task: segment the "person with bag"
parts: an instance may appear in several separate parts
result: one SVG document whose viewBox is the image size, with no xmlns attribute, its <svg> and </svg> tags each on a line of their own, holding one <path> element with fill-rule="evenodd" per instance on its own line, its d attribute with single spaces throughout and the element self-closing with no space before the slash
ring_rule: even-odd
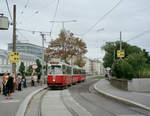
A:
<svg viewBox="0 0 150 116">
<path fill-rule="evenodd" d="M 6 81 L 7 73 L 3 73 L 5 74 L 2 76 L 2 92 L 5 97 L 6 95 Z"/>
<path fill-rule="evenodd" d="M 6 88 L 7 92 L 6 97 L 7 95 L 6 99 L 12 98 L 11 97 L 11 93 L 13 92 L 14 87 L 14 83 L 13 79 L 14 79 L 12 74 L 10 74 L 12 75 L 8 74 L 8 80 L 6 84 Z"/>
</svg>

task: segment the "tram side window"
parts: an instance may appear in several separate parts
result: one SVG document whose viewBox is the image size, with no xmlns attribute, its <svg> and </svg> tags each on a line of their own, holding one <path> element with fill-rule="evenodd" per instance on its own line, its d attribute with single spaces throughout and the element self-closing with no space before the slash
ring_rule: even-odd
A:
<svg viewBox="0 0 150 116">
<path fill-rule="evenodd" d="M 81 70 L 79 69 L 75 69 L 74 67 L 73 72 L 75 74 L 81 74 Z"/>
<path fill-rule="evenodd" d="M 86 74 L 85 70 L 81 70 L 81 74 Z"/>
<path fill-rule="evenodd" d="M 65 65 L 62 65 L 62 68 L 63 74 L 66 74 L 66 69 Z"/>
<path fill-rule="evenodd" d="M 71 67 L 67 66 L 67 74 L 71 74 Z"/>
</svg>

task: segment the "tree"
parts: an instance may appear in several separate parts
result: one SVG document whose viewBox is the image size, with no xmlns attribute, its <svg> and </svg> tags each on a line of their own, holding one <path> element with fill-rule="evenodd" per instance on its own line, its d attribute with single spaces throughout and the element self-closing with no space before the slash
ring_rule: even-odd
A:
<svg viewBox="0 0 150 116">
<path fill-rule="evenodd" d="M 74 65 L 76 65 L 80 67 L 81 67 L 85 66 L 85 62 L 82 57 L 77 57 L 74 63 Z"/>
<path fill-rule="evenodd" d="M 39 59 L 36 60 L 37 67 L 36 72 L 41 74 L 41 71 L 42 67 L 41 63 Z"/>
<path fill-rule="evenodd" d="M 143 54 L 144 53 L 136 54 L 138 53 L 133 53 L 135 54 L 132 54 L 127 57 L 123 60 L 118 59 L 118 60 L 115 61 L 112 67 L 112 69 L 113 75 L 119 78 L 128 78 L 126 79 L 138 78 L 138 77 L 140 78 L 143 73 L 144 68 L 145 70 L 146 59 Z"/>
<path fill-rule="evenodd" d="M 124 78 L 131 79 L 135 77 L 135 75 L 133 67 L 125 60 L 119 60 L 121 59 L 117 60 L 116 60 L 113 65 L 112 67 L 112 71 L 113 75 L 117 77 L 118 78 Z"/>
<path fill-rule="evenodd" d="M 27 70 L 26 74 L 27 72 L 27 75 L 31 75 L 32 73 L 32 65 L 31 65 L 29 66 L 28 66 Z"/>
<path fill-rule="evenodd" d="M 19 68 L 19 71 L 23 76 L 25 72 L 25 67 L 23 62 L 22 61 Z"/>
<path fill-rule="evenodd" d="M 137 79 L 139 77 L 140 78 L 142 72 L 146 64 L 147 59 L 144 57 L 143 53 L 139 54 L 134 53 L 134 54 L 129 55 L 126 59 L 127 62 L 131 65 L 134 70 L 136 77 Z"/>
<path fill-rule="evenodd" d="M 61 30 L 61 31 L 58 38 L 55 40 L 51 40 L 51 42 L 49 44 L 48 48 L 46 50 L 46 54 L 48 58 L 48 59 L 55 58 L 60 58 L 60 59 L 65 61 L 66 62 L 74 56 L 78 56 L 82 58 L 83 55 L 87 52 L 87 48 L 85 43 L 79 38 L 78 37 L 74 37 L 73 33 L 67 32 L 65 30 Z"/>
<path fill-rule="evenodd" d="M 115 56 L 116 60 L 120 58 L 117 58 L 117 50 L 120 50 L 120 42 L 118 41 L 114 42 L 105 42 L 107 43 L 103 46 L 102 47 L 101 49 L 105 51 L 105 55 L 103 59 L 104 63 L 103 63 L 105 68 L 108 67 L 112 67 L 112 66 L 114 62 L 114 58 Z M 130 54 L 137 53 L 142 53 L 142 51 L 139 47 L 135 46 L 131 46 L 131 45 L 125 42 L 122 42 L 122 49 L 125 50 L 125 57 L 129 56 Z M 115 50 L 115 55 L 114 53 Z"/>
<path fill-rule="evenodd" d="M 143 48 L 143 53 L 146 59 L 148 60 L 146 62 L 149 66 L 150 64 L 150 56 L 148 52 L 144 49 Z"/>
</svg>

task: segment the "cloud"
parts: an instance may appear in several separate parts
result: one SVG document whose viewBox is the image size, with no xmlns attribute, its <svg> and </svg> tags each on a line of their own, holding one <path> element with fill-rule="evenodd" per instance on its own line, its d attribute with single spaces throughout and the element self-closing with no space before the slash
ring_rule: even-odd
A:
<svg viewBox="0 0 150 116">
<path fill-rule="evenodd" d="M 122 31 L 123 35 L 122 39 L 125 41 L 146 30 L 150 28 L 150 17 L 149 13 L 150 9 L 149 4 L 150 6 L 150 0 L 123 0 L 121 4 L 109 14 L 109 15 L 87 34 L 82 39 L 87 43 L 88 51 L 87 56 L 95 58 L 96 57 L 103 57 L 105 53 L 99 49 L 107 41 L 114 41 L 119 40 L 119 32 Z M 76 34 L 82 34 L 87 31 L 90 27 L 120 0 L 60 0 L 58 11 L 55 20 L 77 20 L 77 23 L 69 23 L 65 24 L 65 28 Z M 16 0 L 17 10 L 17 28 L 23 28 L 33 30 L 41 30 L 49 32 L 52 24 L 48 21 L 53 20 L 54 14 L 56 7 L 57 0 L 43 0 L 45 1 L 38 0 L 32 1 L 34 0 L 30 0 L 25 9 L 26 1 Z M 26 32 L 22 32 L 21 31 L 22 35 L 18 33 L 18 39 L 23 40 L 28 39 L 30 43 L 35 43 L 33 44 L 41 45 L 41 38 L 39 34 L 34 34 Z M 146 34 L 132 41 L 128 42 L 133 45 L 137 45 L 150 51 L 149 42 L 150 44 L 149 35 L 150 34 Z M 1 38 L 0 48 L 7 48 L 7 43 L 12 42 L 12 27 L 7 31 L 0 31 L 0 40 Z M 58 34 L 63 25 L 57 24 L 55 22 L 53 30 L 54 39 Z M 0 11 L 1 12 L 8 16 L 8 14 L 5 3 L 3 1 Z M 10 8 L 12 9 L 13 2 L 9 1 Z M 99 32 L 96 31 L 101 28 L 105 29 Z M 47 37 L 47 40 L 50 41 L 50 37 Z"/>
</svg>

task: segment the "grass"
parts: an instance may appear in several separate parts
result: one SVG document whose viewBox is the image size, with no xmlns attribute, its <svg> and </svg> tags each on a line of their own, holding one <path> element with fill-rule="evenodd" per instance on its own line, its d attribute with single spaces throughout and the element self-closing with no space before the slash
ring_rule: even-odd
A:
<svg viewBox="0 0 150 116">
<path fill-rule="evenodd" d="M 102 79 L 106 77 L 103 76 L 95 76 L 91 78 L 95 79 Z"/>
</svg>

